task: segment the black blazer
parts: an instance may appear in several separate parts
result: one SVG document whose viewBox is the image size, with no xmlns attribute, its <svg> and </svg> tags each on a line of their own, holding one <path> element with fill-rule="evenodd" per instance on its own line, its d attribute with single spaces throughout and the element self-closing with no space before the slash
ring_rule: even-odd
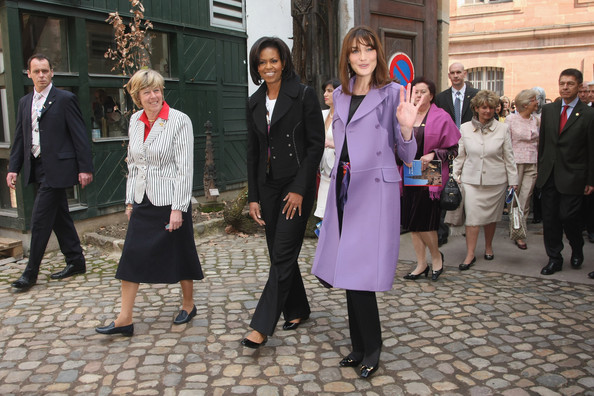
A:
<svg viewBox="0 0 594 396">
<path fill-rule="evenodd" d="M 58 89 L 53 86 L 44 104 L 39 120 L 41 155 L 47 184 L 54 188 L 66 188 L 78 184 L 78 173 L 93 173 L 91 148 L 89 138 L 76 97 L 73 93 Z M 18 173 L 22 170 L 25 186 L 32 182 L 31 168 L 31 142 L 32 138 L 31 121 L 31 108 L 33 96 L 33 91 L 23 97 L 19 102 L 14 139 L 10 155 L 9 171 Z"/>
<path fill-rule="evenodd" d="M 586 185 L 594 186 L 594 109 L 578 101 L 564 127 L 563 131 L 559 134 L 560 115 L 562 100 L 543 106 L 541 118 L 539 142 L 537 187 L 542 187 L 553 173 L 555 185 L 558 191 L 563 194 L 582 195 Z"/>
<path fill-rule="evenodd" d="M 313 89 L 304 85 L 296 78 L 282 80 L 280 91 L 274 109 L 270 127 L 270 131 L 268 135 L 266 116 L 266 95 L 267 87 L 265 83 L 249 98 L 247 108 L 248 143 L 247 148 L 248 202 L 259 202 L 259 187 L 265 183 L 267 176 L 267 167 L 268 147 L 270 146 L 270 164 L 272 176 L 276 179 L 295 177 L 288 191 L 303 195 L 314 185 L 324 147 L 325 137 L 324 123 L 318 99 Z"/>
<path fill-rule="evenodd" d="M 435 104 L 449 113 L 453 121 L 455 122 L 454 104 L 452 100 L 452 89 L 451 87 L 436 95 L 435 100 Z M 478 89 L 473 88 L 467 85 L 466 87 L 465 96 L 462 105 L 462 111 L 461 124 L 472 120 L 473 113 L 470 107 L 470 102 L 473 97 L 478 93 Z"/>
</svg>

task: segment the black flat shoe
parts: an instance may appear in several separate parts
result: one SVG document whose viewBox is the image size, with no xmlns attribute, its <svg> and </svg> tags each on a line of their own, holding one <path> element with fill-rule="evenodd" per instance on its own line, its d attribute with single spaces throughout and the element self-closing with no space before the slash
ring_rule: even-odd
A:
<svg viewBox="0 0 594 396">
<path fill-rule="evenodd" d="M 476 261 L 476 257 L 474 257 L 471 262 L 467 264 L 463 263 L 459 265 L 459 270 L 463 271 L 467 270 L 474 265 L 475 261 Z"/>
<path fill-rule="evenodd" d="M 101 327 L 96 327 L 95 330 L 97 333 L 109 335 L 116 334 L 121 334 L 124 336 L 132 336 L 134 331 L 134 325 L 132 324 L 125 326 L 115 327 L 115 322 L 111 322 L 111 324 L 107 326 Z"/>
<path fill-rule="evenodd" d="M 544 275 L 550 275 L 554 274 L 554 273 L 562 270 L 562 264 L 556 262 L 552 260 L 549 260 L 548 264 L 544 267 L 541 270 L 541 274 Z"/>
<path fill-rule="evenodd" d="M 32 287 L 32 286 L 36 284 L 36 280 L 27 278 L 28 277 L 22 276 L 21 277 L 12 283 L 11 286 L 21 291 L 25 291 Z"/>
<path fill-rule="evenodd" d="M 590 279 L 594 279 L 594 271 L 589 273 L 588 272 L 588 276 Z"/>
<path fill-rule="evenodd" d="M 368 378 L 374 374 L 372 373 L 375 373 L 379 367 L 379 364 L 375 364 L 377 365 L 369 367 L 364 365 L 362 365 L 360 371 L 360 377 L 365 379 Z"/>
<path fill-rule="evenodd" d="M 489 261 L 494 259 L 494 254 L 486 254 L 485 252 L 484 257 L 484 259 L 486 260 L 490 260 Z"/>
<path fill-rule="evenodd" d="M 53 274 L 51 274 L 50 278 L 53 279 L 61 279 L 80 274 L 84 274 L 86 271 L 86 266 L 83 266 L 79 265 L 75 266 L 74 264 L 68 264 L 64 269 Z"/>
<path fill-rule="evenodd" d="M 261 346 L 265 345 L 268 339 L 267 336 L 261 343 L 257 343 L 248 339 L 249 338 L 244 338 L 241 342 L 242 345 L 249 348 L 253 349 L 257 349 Z"/>
<path fill-rule="evenodd" d="M 357 367 L 361 362 L 361 360 L 356 360 L 352 358 L 349 356 L 347 356 L 340 361 L 339 364 L 340 367 Z"/>
<path fill-rule="evenodd" d="M 432 271 L 432 281 L 437 281 L 439 277 L 442 273 L 444 270 L 444 266 L 445 262 L 443 253 L 441 252 L 440 252 L 442 263 L 442 268 L 438 270 L 434 271 Z"/>
<path fill-rule="evenodd" d="M 427 265 L 426 269 L 422 272 L 418 274 L 409 273 L 402 278 L 409 280 L 415 280 L 419 278 L 420 276 L 424 274 L 427 279 L 429 271 L 429 266 Z"/>
<path fill-rule="evenodd" d="M 296 330 L 300 325 L 301 324 L 309 318 L 303 318 L 299 321 L 301 322 L 293 322 L 287 321 L 282 325 L 283 330 Z"/>
<path fill-rule="evenodd" d="M 174 319 L 173 323 L 177 325 L 187 323 L 191 321 L 193 317 L 197 314 L 197 309 L 195 305 L 194 305 L 192 310 L 189 314 L 184 310 L 180 310 L 178 316 Z"/>
</svg>

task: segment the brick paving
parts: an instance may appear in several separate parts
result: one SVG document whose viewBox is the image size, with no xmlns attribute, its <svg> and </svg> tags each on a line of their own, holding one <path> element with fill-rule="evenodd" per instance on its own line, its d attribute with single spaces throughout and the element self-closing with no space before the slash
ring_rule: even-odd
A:
<svg viewBox="0 0 594 396">
<path fill-rule="evenodd" d="M 407 281 L 401 279 L 414 265 L 403 253 L 392 292 L 377 293 L 383 329 L 383 347 L 380 370 L 369 380 L 360 379 L 354 369 L 338 367 L 338 361 L 350 351 L 344 291 L 324 289 L 309 272 L 317 240 L 306 239 L 300 261 L 312 310 L 311 318 L 295 331 L 282 331 L 282 318 L 273 337 L 259 350 L 244 349 L 238 342 L 248 333 L 248 323 L 268 273 L 265 238 L 261 235 L 246 237 L 217 234 L 196 239 L 206 279 L 195 283 L 195 299 L 199 313 L 190 324 L 176 326 L 171 323 L 180 306 L 180 285 L 141 285 L 136 303 L 134 337 L 96 335 L 93 327 L 110 323 L 119 311 L 119 281 L 114 279 L 118 254 L 85 244 L 88 273 L 61 281 L 49 280 L 49 274 L 63 267 L 63 256 L 53 253 L 46 254 L 37 286 L 25 293 L 15 293 L 9 285 L 23 270 L 25 261 L 3 265 L 0 272 L 0 395 L 256 395 L 260 396 L 313 394 L 320 395 L 594 395 L 594 281 L 569 282 L 554 276 L 545 278 L 531 272 L 523 275 L 496 272 L 481 268 L 459 273 L 454 265 L 453 252 L 463 258 L 463 238 L 447 244 L 446 271 L 437 283 L 429 280 Z M 403 235 L 403 250 L 408 242 Z"/>
</svg>

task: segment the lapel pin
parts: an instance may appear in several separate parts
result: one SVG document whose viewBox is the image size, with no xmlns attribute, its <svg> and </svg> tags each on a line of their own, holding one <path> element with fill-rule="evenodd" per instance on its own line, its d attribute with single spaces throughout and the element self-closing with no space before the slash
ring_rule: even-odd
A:
<svg viewBox="0 0 594 396">
<path fill-rule="evenodd" d="M 576 117 L 580 115 L 579 113 L 576 113 Z"/>
</svg>

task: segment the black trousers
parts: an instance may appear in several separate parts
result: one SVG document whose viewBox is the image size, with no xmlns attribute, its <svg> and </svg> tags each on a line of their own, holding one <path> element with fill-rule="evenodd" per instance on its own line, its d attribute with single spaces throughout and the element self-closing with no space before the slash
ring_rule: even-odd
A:
<svg viewBox="0 0 594 396">
<path fill-rule="evenodd" d="M 583 209 L 583 213 L 585 221 L 586 231 L 587 229 L 588 234 L 594 234 L 594 194 L 589 194 L 591 195 L 584 196 Z"/>
<path fill-rule="evenodd" d="M 583 247 L 584 241 L 582 235 L 583 226 L 582 211 L 583 195 L 575 195 L 563 194 L 558 191 L 555 184 L 553 175 L 551 175 L 541 190 L 541 199 L 543 226 L 544 242 L 546 252 L 550 260 L 559 264 L 563 264 L 563 258 L 561 253 L 563 249 L 563 233 L 564 231 L 572 249 L 572 254 L 576 256 L 583 256 Z"/>
<path fill-rule="evenodd" d="M 38 186 L 33 208 L 31 222 L 31 244 L 28 263 L 22 275 L 29 279 L 36 280 L 38 276 L 39 270 L 52 230 L 56 235 L 60 248 L 65 257 L 67 264 L 86 266 L 79 238 L 72 219 L 69 212 L 66 192 L 64 188 L 53 188 L 47 185 L 43 168 L 42 158 L 32 159 L 33 173 Z"/>
<path fill-rule="evenodd" d="M 350 357 L 355 360 L 362 360 L 362 364 L 371 367 L 375 367 L 379 362 L 382 342 L 381 335 L 381 328 L 379 314 L 375 292 L 365 291 L 346 290 L 349 325 L 350 334 L 351 338 L 352 350 Z"/>
<path fill-rule="evenodd" d="M 308 318 L 311 312 L 297 260 L 301 249 L 308 219 L 313 207 L 315 192 L 315 185 L 303 196 L 302 211 L 301 217 L 297 213 L 292 219 L 286 220 L 286 214 L 281 213 L 285 204 L 283 200 L 289 192 L 293 177 L 279 180 L 268 180 L 260 189 L 260 201 L 262 217 L 266 224 L 265 228 L 268 248 L 271 263 L 268 281 L 265 286 L 251 321 L 250 327 L 265 335 L 272 335 L 282 312 L 285 321 Z"/>
</svg>

